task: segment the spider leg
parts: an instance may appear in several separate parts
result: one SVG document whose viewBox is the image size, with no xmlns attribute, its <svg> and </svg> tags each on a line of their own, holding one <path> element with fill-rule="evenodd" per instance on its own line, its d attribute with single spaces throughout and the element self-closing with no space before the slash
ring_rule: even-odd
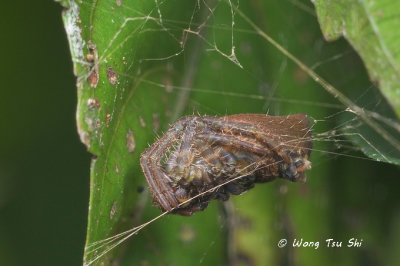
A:
<svg viewBox="0 0 400 266">
<path fill-rule="evenodd" d="M 164 210 L 168 211 L 179 205 L 179 201 L 175 197 L 173 189 L 171 186 L 171 180 L 164 172 L 160 164 L 161 159 L 164 157 L 165 153 L 168 149 L 176 140 L 180 138 L 187 122 L 191 120 L 191 117 L 185 117 L 173 124 L 170 130 L 167 131 L 164 136 L 154 143 L 144 152 L 142 154 L 140 158 L 140 163 L 153 195 L 156 199 L 156 203 Z"/>
<path fill-rule="evenodd" d="M 178 201 L 175 199 L 172 189 L 168 183 L 168 180 L 159 165 L 159 161 L 153 154 L 159 149 L 163 147 L 151 147 L 150 149 L 146 150 L 147 151 L 141 155 L 140 162 L 142 168 L 153 195 L 157 199 L 156 201 L 161 208 L 165 210 L 169 210 L 174 207 L 178 205 Z"/>
<path fill-rule="evenodd" d="M 297 147 L 303 141 L 306 147 L 311 147 L 311 138 L 306 136 L 302 137 L 286 134 L 284 138 L 281 138 L 280 133 L 276 132 L 272 129 L 267 129 L 269 130 L 263 134 L 264 127 L 259 127 L 256 125 L 243 122 L 232 121 L 227 117 L 218 118 L 216 117 L 205 116 L 201 118 L 202 122 L 207 124 L 209 128 L 213 128 L 215 132 L 220 132 L 224 135 L 231 135 L 236 138 L 245 139 L 251 139 L 250 145 L 253 146 L 257 143 L 261 145 L 265 151 L 267 149 L 272 151 L 285 161 L 288 164 L 291 160 L 287 153 L 283 151 L 280 147 L 289 147 L 292 149 Z M 305 148 L 306 152 L 309 155 L 310 148 Z M 250 149 L 255 151 L 257 147 Z M 293 142 L 293 146 L 289 144 Z"/>
<path fill-rule="evenodd" d="M 265 155 L 266 151 L 266 148 L 260 145 L 256 145 L 253 143 L 238 139 L 237 137 L 233 136 L 222 135 L 221 133 L 215 132 L 214 133 L 206 134 L 200 134 L 196 135 L 196 138 L 207 140 L 208 144 L 218 144 L 236 148 L 239 150 L 244 150 L 244 151 L 248 150 L 260 156 Z"/>
<path fill-rule="evenodd" d="M 306 180 L 306 176 L 303 171 L 310 168 L 310 163 L 305 167 L 297 169 L 287 153 L 284 152 L 278 153 L 265 147 L 260 146 L 248 140 L 236 136 L 228 135 L 223 135 L 217 131 L 206 135 L 205 133 L 196 135 L 196 138 L 199 138 L 208 141 L 209 145 L 225 146 L 229 148 L 233 148 L 238 150 L 238 153 L 233 154 L 237 157 L 241 157 L 250 162 L 254 161 L 237 173 L 244 174 L 253 172 L 256 176 L 256 182 L 262 183 L 271 181 L 279 176 L 292 181 L 299 181 L 303 182 Z M 229 187 L 233 194 L 238 193 L 241 189 L 241 187 Z M 259 155 L 258 159 L 253 155 Z M 282 157 L 283 153 L 286 157 Z"/>
<path fill-rule="evenodd" d="M 288 163 L 291 159 L 285 153 L 280 151 L 278 147 L 282 144 L 275 141 L 276 135 L 271 137 L 271 133 L 267 134 L 260 133 L 260 129 L 256 126 L 251 124 L 226 120 L 219 118 L 205 116 L 201 119 L 217 132 L 224 133 L 219 136 L 227 136 L 231 135 L 234 143 L 238 142 L 238 137 L 242 140 L 239 144 L 248 149 L 253 152 L 265 153 L 266 149 L 272 151 Z M 253 141 L 244 141 L 247 139 L 251 140 Z"/>
</svg>

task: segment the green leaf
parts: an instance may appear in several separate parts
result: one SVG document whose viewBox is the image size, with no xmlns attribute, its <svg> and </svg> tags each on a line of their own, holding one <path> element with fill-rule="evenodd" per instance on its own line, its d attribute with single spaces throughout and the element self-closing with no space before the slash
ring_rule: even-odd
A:
<svg viewBox="0 0 400 266">
<path fill-rule="evenodd" d="M 78 103 L 77 118 L 79 133 L 82 141 L 94 155 L 91 167 L 91 180 L 87 240 L 84 263 L 110 261 L 110 254 L 97 260 L 99 254 L 104 249 L 94 250 L 90 245 L 126 229 L 133 224 L 140 224 L 157 210 L 148 203 L 148 191 L 141 192 L 146 185 L 138 162 L 140 154 L 154 139 L 154 133 L 166 128 L 169 122 L 174 121 L 184 105 L 187 91 L 173 89 L 172 85 L 179 84 L 188 87 L 193 77 L 190 72 L 184 73 L 183 68 L 194 68 L 200 51 L 185 52 L 186 58 L 176 57 L 169 61 L 151 60 L 170 56 L 182 50 L 178 41 L 180 32 L 163 31 L 161 21 L 148 17 L 157 15 L 153 2 L 134 1 L 123 3 L 111 1 L 92 2 L 86 1 L 79 2 L 69 1 L 69 8 L 64 12 L 63 17 L 70 44 L 75 73 L 78 77 Z M 175 247 L 186 242 L 173 236 L 179 235 L 184 217 L 175 217 L 168 221 L 169 225 L 170 240 L 163 244 L 160 235 L 155 239 L 147 240 L 148 245 L 155 245 Z M 163 14 L 177 21 L 197 20 L 197 15 L 187 12 L 175 12 L 174 5 L 164 4 L 162 10 Z M 201 231 L 207 230 L 206 223 L 201 222 L 202 229 L 196 232 L 199 222 L 192 218 L 188 224 L 185 220 L 185 228 L 190 228 L 195 235 L 202 235 Z M 184 264 L 184 258 L 178 258 L 172 253 L 166 253 L 162 256 L 151 258 L 157 261 L 179 261 Z M 220 233 L 215 232 L 216 243 L 207 258 L 213 258 L 212 253 L 219 254 L 221 247 Z M 181 10 L 193 10 L 193 4 L 182 1 L 180 6 Z M 196 47 L 201 40 L 192 41 L 189 37 L 186 45 Z M 209 232 L 215 231 L 217 221 L 210 220 L 208 224 L 213 225 Z M 142 212 L 145 206 L 151 209 L 150 215 Z M 143 255 L 137 247 L 133 257 Z M 194 252 L 201 259 L 202 253 Z M 218 258 L 212 260 L 218 263 Z M 202 244 L 197 240 L 196 245 Z M 142 248 L 147 245 L 139 244 Z"/>
<path fill-rule="evenodd" d="M 400 27 L 400 2 L 384 0 L 379 1 L 367 0 L 363 1 L 353 0 L 328 1 L 324 0 L 315 0 L 314 3 L 323 34 L 327 40 L 331 41 L 343 36 L 348 40 L 363 60 L 365 65 L 368 70 L 370 78 L 377 83 L 382 92 L 396 111 L 397 115 L 400 116 L 400 54 L 398 51 L 400 40 L 400 35 L 393 32 Z"/>
<path fill-rule="evenodd" d="M 392 31 L 400 26 L 400 3 L 389 1 L 355 1 L 315 1 L 314 3 L 323 34 L 328 41 L 332 41 L 344 36 L 350 43 L 362 58 L 372 80 L 376 82 L 386 99 L 397 112 L 397 116 L 390 109 L 385 106 L 378 107 L 379 111 L 367 114 L 385 134 L 365 125 L 354 126 L 351 132 L 344 132 L 364 153 L 372 159 L 400 165 L 400 159 L 399 140 L 400 138 L 400 125 L 397 121 L 400 113 L 400 56 L 397 51 L 400 43 L 400 36 Z M 369 99 L 362 98 L 363 107 L 372 110 L 377 107 L 371 104 Z M 341 116 L 340 120 L 345 123 L 355 118 L 349 114 Z M 361 96 L 362 91 L 357 88 L 353 88 L 353 92 L 359 91 Z M 385 140 L 384 135 L 390 137 L 392 141 Z M 374 97 L 378 99 L 382 96 L 377 93 Z M 386 119 L 382 119 L 381 114 L 385 114 Z"/>
<path fill-rule="evenodd" d="M 342 125 L 342 129 L 340 130 L 344 136 L 352 141 L 356 146 L 360 147 L 362 153 L 376 161 L 384 162 L 392 164 L 400 165 L 400 150 L 395 146 L 384 138 L 381 134 L 365 124 L 361 122 L 359 118 L 354 113 L 348 112 L 340 115 L 338 119 Z M 400 125 L 393 111 L 386 105 L 381 106 L 378 108 L 375 106 L 376 102 L 370 102 L 371 96 L 366 98 L 362 97 L 359 98 L 358 103 L 366 109 L 364 110 L 375 110 L 367 113 L 370 118 L 376 123 L 383 132 L 395 140 L 400 140 Z M 382 96 L 378 93 L 374 96 L 378 99 Z M 361 96 L 362 91 L 358 89 L 354 89 L 354 91 L 359 91 Z M 381 114 L 386 114 L 386 116 L 382 116 Z"/>
</svg>

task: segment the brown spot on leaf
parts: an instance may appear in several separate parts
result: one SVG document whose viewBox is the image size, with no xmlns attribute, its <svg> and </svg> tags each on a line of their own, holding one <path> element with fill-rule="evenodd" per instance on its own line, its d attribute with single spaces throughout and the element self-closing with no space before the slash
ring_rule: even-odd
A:
<svg viewBox="0 0 400 266">
<path fill-rule="evenodd" d="M 89 82 L 91 87 L 96 88 L 98 83 L 99 77 L 97 72 L 93 70 L 92 70 L 90 74 L 89 75 Z"/>
<path fill-rule="evenodd" d="M 117 208 L 116 203 L 118 202 L 114 201 L 110 212 L 110 221 L 114 216 Z"/>
<path fill-rule="evenodd" d="M 139 121 L 141 126 L 144 128 L 146 127 L 146 124 L 144 120 L 140 115 L 139 117 Z"/>
<path fill-rule="evenodd" d="M 89 41 L 87 46 L 88 48 L 88 53 L 86 56 L 86 58 L 91 67 L 90 68 L 88 79 L 89 82 L 91 87 L 96 88 L 99 80 L 99 71 L 98 56 L 97 49 L 96 45 Z"/>
<path fill-rule="evenodd" d="M 105 119 L 106 127 L 109 127 L 109 123 L 111 119 L 111 114 L 107 113 L 106 114 Z"/>
<path fill-rule="evenodd" d="M 117 82 L 118 81 L 116 72 L 114 70 L 112 67 L 108 67 L 107 70 L 107 75 L 109 82 L 113 85 L 115 85 Z"/>
<path fill-rule="evenodd" d="M 90 109 L 98 109 L 100 106 L 99 100 L 96 98 L 88 98 L 87 105 Z"/>
<path fill-rule="evenodd" d="M 127 134 L 126 137 L 126 145 L 129 153 L 130 151 L 130 153 L 134 152 L 136 144 L 135 139 L 134 133 L 133 131 L 129 129 Z"/>
</svg>

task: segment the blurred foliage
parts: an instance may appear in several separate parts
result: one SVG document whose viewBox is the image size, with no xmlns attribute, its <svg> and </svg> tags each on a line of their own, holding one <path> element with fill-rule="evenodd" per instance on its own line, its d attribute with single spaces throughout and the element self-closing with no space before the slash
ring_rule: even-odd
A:
<svg viewBox="0 0 400 266">
<path fill-rule="evenodd" d="M 62 1 L 65 8 L 63 15 L 78 83 L 78 106 L 77 115 L 79 135 L 94 158 L 92 162 L 87 243 L 100 240 L 147 221 L 161 212 L 151 204 L 145 180 L 138 163 L 139 154 L 179 116 L 195 113 L 217 115 L 236 113 L 256 113 L 285 114 L 305 112 L 318 121 L 312 130 L 317 137 L 312 155 L 313 169 L 309 171 L 307 184 L 289 183 L 282 180 L 257 186 L 243 195 L 234 197 L 226 203 L 212 202 L 206 210 L 191 217 L 169 215 L 151 224 L 98 262 L 118 262 L 122 265 L 143 264 L 154 265 L 221 264 L 254 265 L 390 265 L 399 260 L 400 212 L 397 189 L 400 183 L 398 167 L 363 158 L 362 147 L 351 146 L 346 142 L 334 142 L 322 133 L 339 134 L 340 125 L 357 118 L 337 115 L 345 112 L 346 106 L 341 106 L 295 65 L 259 36 L 236 13 L 233 38 L 236 56 L 243 68 L 223 56 L 232 54 L 231 11 L 226 1 L 207 1 L 209 9 L 200 1 Z M 12 7 L 19 12 L 17 17 L 10 11 L 0 17 L 8 26 L 5 32 L 8 53 L 1 73 L 6 73 L 1 106 L 1 120 L 4 125 L 1 137 L 0 192 L 0 263 L 6 265 L 73 265 L 81 263 L 86 225 L 89 157 L 79 143 L 74 126 L 74 85 L 56 4 L 41 7 L 33 3 Z M 359 105 L 375 111 L 386 118 L 392 118 L 393 114 L 377 88 L 372 85 L 356 52 L 343 39 L 327 44 L 322 38 L 312 5 L 308 2 L 292 1 L 240 1 L 240 9 L 262 29 Z M 320 242 L 320 248 L 277 248 L 277 242 L 286 237 L 290 244 L 296 239 Z M 326 248 L 325 239 L 332 238 L 345 244 L 352 237 L 364 240 L 361 248 Z M 206 26 L 198 28 L 206 20 Z"/>
<path fill-rule="evenodd" d="M 315 0 L 314 2 L 321 28 L 326 39 L 332 41 L 344 36 L 359 54 L 368 70 L 371 79 L 377 83 L 388 101 L 390 102 L 396 111 L 398 116 L 400 116 L 400 55 L 398 52 L 398 48 L 400 41 L 400 35 L 394 34 L 394 30 L 400 27 L 400 1 L 383 0 L 377 1 L 370 0 L 362 1 L 353 0 L 349 1 L 345 0 L 337 1 Z"/>
<path fill-rule="evenodd" d="M 357 104 L 367 110 L 375 111 L 368 114 L 373 121 L 385 133 L 379 132 L 367 125 L 361 124 L 353 129 L 348 137 L 357 145 L 362 148 L 362 152 L 375 160 L 393 163 L 400 165 L 400 127 L 397 121 L 400 113 L 400 56 L 397 51 L 400 41 L 400 35 L 393 34 L 393 29 L 400 27 L 400 2 L 380 1 L 321 1 L 317 0 L 314 3 L 321 28 L 325 38 L 329 41 L 333 41 L 343 36 L 347 39 L 361 57 L 369 73 L 370 79 L 375 82 L 394 110 L 388 105 L 376 105 L 377 100 L 371 102 L 371 99 L 381 99 L 380 91 L 366 96 L 357 97 Z M 342 123 L 353 120 L 357 115 L 349 112 L 341 116 Z"/>
</svg>

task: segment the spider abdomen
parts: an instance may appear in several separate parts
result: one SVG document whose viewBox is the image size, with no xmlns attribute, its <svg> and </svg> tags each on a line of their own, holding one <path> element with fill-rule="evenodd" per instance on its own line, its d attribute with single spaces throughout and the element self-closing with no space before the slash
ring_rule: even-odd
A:
<svg viewBox="0 0 400 266">
<path fill-rule="evenodd" d="M 270 180 L 279 173 L 277 170 L 271 171 L 271 167 L 267 166 L 262 167 L 259 163 L 261 159 L 260 156 L 236 149 L 229 149 L 229 147 L 221 147 L 198 142 L 198 144 L 191 147 L 190 151 L 178 149 L 174 151 L 165 167 L 167 174 L 174 177 L 175 183 L 175 193 L 180 202 L 184 201 L 219 185 L 226 183 L 226 185 L 221 187 L 216 190 L 218 193 L 211 192 L 203 195 L 203 199 L 206 198 L 211 199 L 215 198 L 225 200 L 229 199 L 229 194 L 238 195 L 253 187 L 255 182 L 266 182 L 265 176 L 268 176 Z M 228 181 L 240 175 L 244 177 L 230 182 Z M 184 155 L 186 159 L 191 157 L 190 161 L 181 158 Z M 257 176 L 263 177 L 264 179 L 257 178 Z M 186 164 L 182 165 L 183 160 Z"/>
</svg>

